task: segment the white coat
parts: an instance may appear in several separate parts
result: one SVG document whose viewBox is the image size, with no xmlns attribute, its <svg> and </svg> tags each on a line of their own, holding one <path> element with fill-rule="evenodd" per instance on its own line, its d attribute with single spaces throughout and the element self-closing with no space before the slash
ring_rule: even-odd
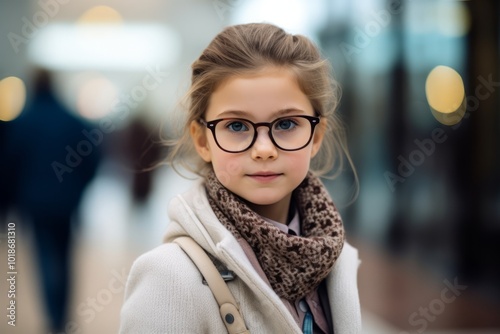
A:
<svg viewBox="0 0 500 334">
<path fill-rule="evenodd" d="M 236 279 L 227 283 L 239 306 L 247 327 L 252 334 L 268 333 L 277 334 L 301 333 L 301 330 L 284 304 L 271 288 L 259 277 L 238 242 L 228 230 L 220 223 L 209 205 L 203 185 L 199 183 L 186 193 L 173 199 L 169 206 L 169 216 L 171 220 L 165 238 L 165 243 L 139 257 L 132 266 L 127 283 L 124 302 L 121 312 L 120 334 L 162 334 L 227 333 L 219 312 L 218 306 L 208 286 L 202 284 L 202 276 L 197 268 L 178 245 L 170 242 L 177 237 L 188 235 L 209 253 L 217 258 L 236 274 Z M 357 271 L 359 262 L 357 250 L 345 242 L 343 249 L 327 279 L 327 290 L 331 308 L 334 330 L 336 334 L 354 334 L 361 333 L 361 318 L 357 284 Z"/>
</svg>

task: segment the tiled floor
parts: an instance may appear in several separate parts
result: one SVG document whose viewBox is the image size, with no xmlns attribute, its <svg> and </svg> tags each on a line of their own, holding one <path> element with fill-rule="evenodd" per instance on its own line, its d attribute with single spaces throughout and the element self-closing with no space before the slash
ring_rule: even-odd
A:
<svg viewBox="0 0 500 334">
<path fill-rule="evenodd" d="M 166 207 L 169 200 L 174 194 L 189 186 L 189 182 L 181 179 L 171 173 L 166 172 L 157 174 L 153 195 L 145 207 L 137 208 L 133 206 L 124 180 L 105 177 L 98 178 L 89 189 L 82 207 L 84 224 L 78 236 L 74 257 L 74 292 L 71 304 L 71 312 L 72 316 L 65 333 L 84 334 L 117 333 L 119 324 L 119 313 L 123 298 L 123 292 L 126 276 L 132 262 L 138 255 L 160 243 L 163 232 L 166 226 Z M 16 285 L 17 293 L 17 312 L 16 327 L 9 326 L 5 316 L 0 317 L 0 333 L 13 334 L 48 334 L 46 327 L 38 290 L 36 273 L 33 269 L 30 232 L 19 226 L 17 233 L 17 260 L 18 272 Z M 364 333 L 373 334 L 407 334 L 391 326 L 367 310 L 363 310 Z M 0 305 L 6 305 L 7 287 L 6 280 L 2 279 L 0 285 Z M 6 254 L 7 246 L 4 235 L 0 244 L 0 254 Z M 6 268 L 6 255 L 0 258 L 0 268 Z M 498 330 L 484 333 L 499 333 Z M 469 333 L 479 334 L 478 330 Z"/>
</svg>

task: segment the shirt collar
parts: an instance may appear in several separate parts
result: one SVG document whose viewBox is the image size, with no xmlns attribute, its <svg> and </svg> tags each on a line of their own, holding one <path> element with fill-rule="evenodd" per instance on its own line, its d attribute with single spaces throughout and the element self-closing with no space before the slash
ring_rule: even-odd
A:
<svg viewBox="0 0 500 334">
<path fill-rule="evenodd" d="M 298 236 L 300 236 L 300 224 L 298 212 L 299 211 L 295 210 L 295 213 L 292 219 L 288 225 L 280 223 L 271 219 L 261 216 L 261 218 L 278 228 L 282 231 L 288 234 L 290 233 L 290 230 Z"/>
</svg>

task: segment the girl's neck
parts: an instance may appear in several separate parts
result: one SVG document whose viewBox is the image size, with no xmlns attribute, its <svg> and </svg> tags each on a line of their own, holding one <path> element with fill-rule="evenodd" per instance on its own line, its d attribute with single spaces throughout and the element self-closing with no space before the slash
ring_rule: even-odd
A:
<svg viewBox="0 0 500 334">
<path fill-rule="evenodd" d="M 290 220 L 289 218 L 293 217 L 294 211 L 295 210 L 293 205 L 291 205 L 291 195 L 290 195 L 278 202 L 270 205 L 260 205 L 248 202 L 247 201 L 247 205 L 254 211 L 258 214 L 269 219 L 273 220 L 282 224 L 288 225 Z"/>
</svg>

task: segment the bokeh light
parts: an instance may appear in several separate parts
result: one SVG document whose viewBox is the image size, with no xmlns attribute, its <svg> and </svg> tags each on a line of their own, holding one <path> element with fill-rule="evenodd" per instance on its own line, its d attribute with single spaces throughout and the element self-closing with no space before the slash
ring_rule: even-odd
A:
<svg viewBox="0 0 500 334">
<path fill-rule="evenodd" d="M 99 119 L 109 114 L 116 103 L 118 92 L 118 90 L 114 84 L 107 78 L 99 74 L 88 74 L 82 81 L 77 93 L 77 109 L 79 114 L 84 117 L 90 119 Z"/>
<path fill-rule="evenodd" d="M 94 24 L 109 23 L 118 24 L 123 22 L 123 18 L 121 14 L 117 11 L 111 7 L 102 5 L 103 6 L 97 6 L 93 7 L 82 14 L 76 23 L 83 24 Z"/>
<path fill-rule="evenodd" d="M 10 76 L 0 81 L 0 121 L 11 121 L 17 118 L 23 109 L 26 101 L 26 88 L 24 82 L 20 79 L 14 76 Z"/>
<path fill-rule="evenodd" d="M 304 34 L 311 38 L 315 37 L 314 31 L 326 20 L 325 14 L 319 2 L 314 1 L 310 2 L 306 2 L 297 0 L 277 0 L 273 1 L 257 0 L 251 1 L 241 1 L 235 8 L 232 19 L 232 24 L 252 22 L 266 22 L 278 25 L 289 32 L 297 34 Z"/>
<path fill-rule="evenodd" d="M 434 68 L 427 77 L 425 86 L 426 96 L 433 115 L 441 123 L 447 125 L 452 125 L 456 124 L 462 120 L 466 108 L 465 91 L 463 81 L 459 73 L 450 67 L 441 65 Z"/>
<path fill-rule="evenodd" d="M 460 2 L 437 2 L 436 18 L 437 29 L 441 34 L 452 37 L 461 37 L 466 35 L 470 29 L 471 22 L 470 21 L 470 15 L 465 4 Z"/>
<path fill-rule="evenodd" d="M 144 71 L 147 66 L 159 65 L 168 66 L 173 64 L 179 59 L 182 47 L 182 42 L 177 32 L 161 24 L 142 24 L 138 23 L 117 25 L 113 24 L 85 24 L 77 25 L 65 23 L 53 23 L 40 30 L 36 37 L 28 46 L 28 56 L 31 61 L 39 66 L 53 70 L 62 71 L 100 70 L 105 71 Z"/>
</svg>

